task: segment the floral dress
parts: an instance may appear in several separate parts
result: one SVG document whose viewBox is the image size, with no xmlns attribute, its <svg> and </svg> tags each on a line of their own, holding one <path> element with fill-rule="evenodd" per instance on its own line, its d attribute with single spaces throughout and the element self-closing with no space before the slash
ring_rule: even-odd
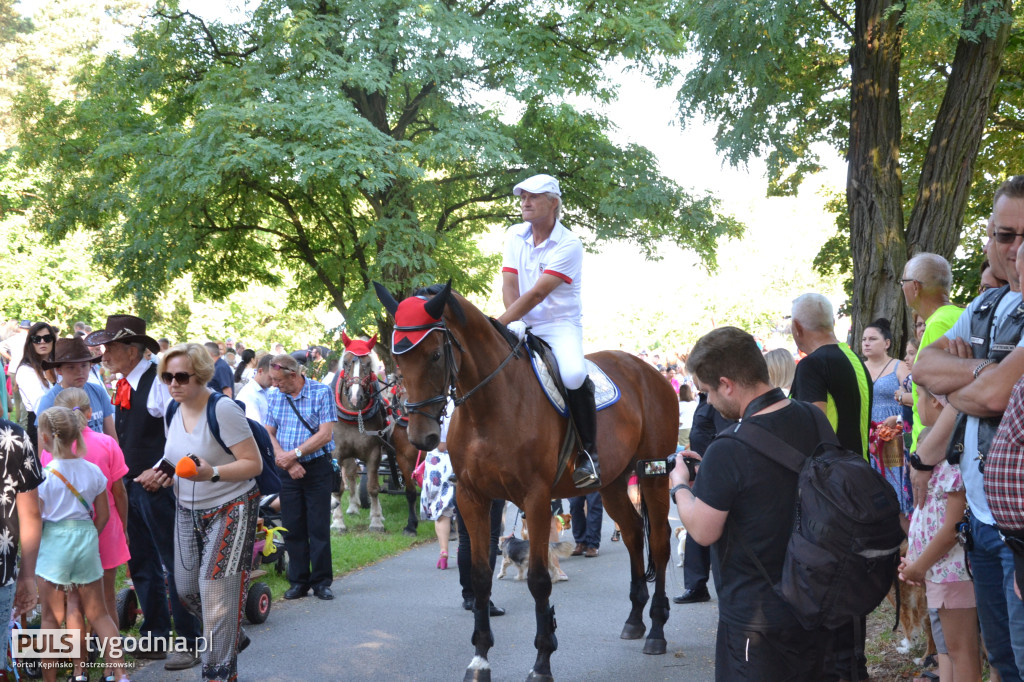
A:
<svg viewBox="0 0 1024 682">
<path fill-rule="evenodd" d="M 908 536 L 908 544 L 907 561 L 915 561 L 944 524 L 948 493 L 964 490 L 959 466 L 942 461 L 935 468 L 929 481 L 926 500 L 923 508 L 915 512 L 911 521 Z M 925 576 L 926 580 L 936 583 L 945 583 L 967 581 L 971 579 L 968 573 L 963 547 L 958 543 L 931 567 Z"/>
<path fill-rule="evenodd" d="M 448 453 L 437 450 L 433 450 L 426 455 L 422 490 L 421 495 L 421 519 L 426 520 L 436 520 L 444 516 L 452 517 L 454 513 L 454 502 L 455 486 L 452 477 L 453 470 Z"/>
<path fill-rule="evenodd" d="M 902 418 L 902 407 L 894 398 L 895 392 L 901 387 L 897 373 L 899 364 L 896 360 L 889 363 L 893 370 L 880 376 L 873 383 L 871 418 L 871 432 L 869 438 L 869 448 L 872 466 L 885 476 L 896 492 L 902 513 L 909 515 L 913 508 L 913 499 L 908 468 L 905 457 L 902 466 L 887 467 L 882 463 L 881 450 L 885 443 L 879 438 L 880 424 L 890 417 L 895 416 Z M 902 434 L 895 435 L 898 439 Z"/>
</svg>

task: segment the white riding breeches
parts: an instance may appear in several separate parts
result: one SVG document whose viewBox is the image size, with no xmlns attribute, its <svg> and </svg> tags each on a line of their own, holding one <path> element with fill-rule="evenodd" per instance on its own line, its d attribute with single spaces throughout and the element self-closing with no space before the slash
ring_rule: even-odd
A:
<svg viewBox="0 0 1024 682">
<path fill-rule="evenodd" d="M 554 321 L 532 326 L 531 331 L 549 344 L 557 361 L 561 379 L 567 390 L 575 390 L 582 386 L 587 377 L 587 373 L 582 344 L 582 326 L 566 321 Z"/>
</svg>

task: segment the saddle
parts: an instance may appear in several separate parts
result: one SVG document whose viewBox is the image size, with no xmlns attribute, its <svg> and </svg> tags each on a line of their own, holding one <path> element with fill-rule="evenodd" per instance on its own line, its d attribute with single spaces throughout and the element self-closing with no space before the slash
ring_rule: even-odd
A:
<svg viewBox="0 0 1024 682">
<path fill-rule="evenodd" d="M 559 452 L 557 469 L 554 481 L 557 482 L 566 469 L 570 455 L 582 448 L 576 425 L 573 421 L 568 405 L 567 393 L 559 373 L 556 359 L 549 343 L 527 331 L 527 343 L 532 369 L 549 402 L 560 416 L 569 420 L 570 424 Z M 621 392 L 608 375 L 597 364 L 585 359 L 585 365 L 589 376 L 594 385 L 595 402 L 597 412 L 616 403 L 621 398 Z"/>
<path fill-rule="evenodd" d="M 550 403 L 562 417 L 570 417 L 566 390 L 561 380 L 556 359 L 549 345 L 542 339 L 528 332 L 527 341 L 532 366 L 536 377 Z M 597 412 L 616 403 L 622 396 L 617 386 L 601 368 L 590 360 L 584 360 L 588 375 L 594 384 L 595 400 Z"/>
</svg>

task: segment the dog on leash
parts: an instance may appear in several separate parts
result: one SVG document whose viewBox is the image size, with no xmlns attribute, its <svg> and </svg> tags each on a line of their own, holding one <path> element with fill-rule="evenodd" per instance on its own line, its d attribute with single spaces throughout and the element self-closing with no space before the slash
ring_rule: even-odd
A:
<svg viewBox="0 0 1024 682">
<path fill-rule="evenodd" d="M 503 579 L 509 567 L 514 565 L 518 570 L 517 580 L 525 579 L 528 566 L 530 544 L 528 540 L 518 539 L 513 535 L 501 538 L 499 546 L 502 554 L 502 564 L 497 579 Z M 552 554 L 561 558 L 566 558 L 570 556 L 575 544 L 569 541 L 550 542 L 548 564 L 548 569 L 553 582 L 558 580 L 557 570 L 552 562 Z"/>
<path fill-rule="evenodd" d="M 677 544 L 676 551 L 678 558 L 677 567 L 683 567 L 684 563 L 685 544 L 687 535 L 686 529 L 681 525 L 673 530 L 673 534 L 676 539 Z"/>
</svg>

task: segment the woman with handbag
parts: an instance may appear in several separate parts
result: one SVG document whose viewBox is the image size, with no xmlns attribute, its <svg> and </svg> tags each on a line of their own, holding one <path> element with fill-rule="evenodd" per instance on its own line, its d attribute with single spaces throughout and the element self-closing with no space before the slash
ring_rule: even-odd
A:
<svg viewBox="0 0 1024 682">
<path fill-rule="evenodd" d="M 900 520 L 904 522 L 913 505 L 908 466 L 904 454 L 902 431 L 902 405 L 894 398 L 909 370 L 906 365 L 889 355 L 893 341 L 889 321 L 881 317 L 865 327 L 862 338 L 862 350 L 865 365 L 873 382 L 869 450 L 873 466 L 884 475 L 893 487 L 899 499 L 902 513 Z"/>
<path fill-rule="evenodd" d="M 262 461 L 256 443 L 242 410 L 232 399 L 218 399 L 213 408 L 220 437 L 227 450 L 218 443 L 207 417 L 208 401 L 215 399 L 206 385 L 214 373 L 213 362 L 203 345 L 190 343 L 172 347 L 159 362 L 159 377 L 168 387 L 170 395 L 181 406 L 169 417 L 164 459 L 156 466 L 173 467 L 175 475 L 170 477 L 168 468 L 157 480 L 164 486 L 176 484 L 177 509 L 175 541 L 175 577 L 178 594 L 188 610 L 202 620 L 208 648 L 202 654 L 202 676 L 204 680 L 234 680 L 237 676 L 237 653 L 249 643 L 240 626 L 247 575 L 252 563 L 260 491 L 253 479 L 262 471 Z"/>
</svg>

